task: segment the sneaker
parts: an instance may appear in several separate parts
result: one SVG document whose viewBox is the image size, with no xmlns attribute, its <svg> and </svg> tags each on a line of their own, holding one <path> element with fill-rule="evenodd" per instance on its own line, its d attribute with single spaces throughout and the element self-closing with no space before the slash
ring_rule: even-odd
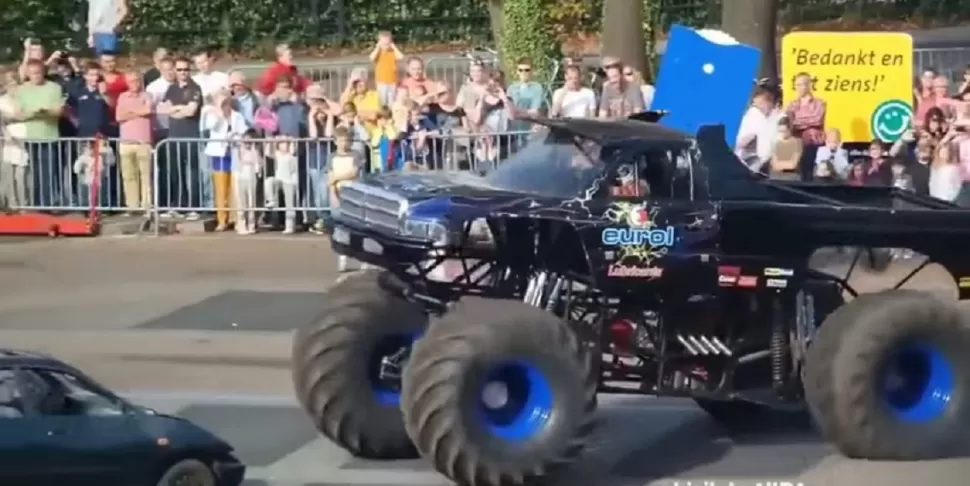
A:
<svg viewBox="0 0 970 486">
<path fill-rule="evenodd" d="M 228 228 L 229 227 L 225 224 L 219 224 L 215 227 L 215 231 L 218 232 L 225 232 Z"/>
<path fill-rule="evenodd" d="M 318 219 L 310 228 L 309 231 L 314 234 L 320 235 L 324 234 L 324 225 L 322 220 Z"/>
<path fill-rule="evenodd" d="M 245 226 L 236 226 L 236 233 L 239 235 L 246 235 L 250 234 L 248 230 Z"/>
<path fill-rule="evenodd" d="M 287 223 L 283 231 L 282 230 L 282 234 L 288 235 L 296 233 L 295 232 L 295 228 L 293 223 Z"/>
<path fill-rule="evenodd" d="M 200 214 L 197 212 L 189 212 L 186 217 L 187 220 L 192 221 L 198 221 L 200 218 Z"/>
</svg>

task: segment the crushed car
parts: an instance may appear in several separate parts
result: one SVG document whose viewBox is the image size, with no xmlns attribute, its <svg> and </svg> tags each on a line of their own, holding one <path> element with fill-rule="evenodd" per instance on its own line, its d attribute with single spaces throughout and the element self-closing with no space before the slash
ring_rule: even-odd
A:
<svg viewBox="0 0 970 486">
<path fill-rule="evenodd" d="M 17 350 L 0 349 L 0 427 L 4 432 L 0 437 L 0 484 L 14 486 L 34 486 L 76 484 L 128 486 L 239 486 L 243 482 L 245 467 L 234 455 L 230 445 L 206 430 L 188 421 L 133 404 L 115 394 L 72 366 L 49 356 Z"/>
<path fill-rule="evenodd" d="M 380 174 L 348 184 L 341 192 L 331 245 L 335 251 L 382 269 L 355 274 L 331 288 L 327 311 L 315 322 L 298 330 L 293 340 L 293 380 L 298 399 L 321 433 L 357 456 L 379 459 L 425 456 L 439 471 L 459 484 L 489 486 L 531 484 L 574 462 L 588 445 L 596 422 L 597 392 L 689 397 L 716 420 L 731 424 L 755 418 L 767 409 L 805 408 L 823 435 L 848 457 L 912 460 L 947 456 L 969 441 L 963 427 L 970 416 L 970 333 L 954 302 L 901 287 L 912 274 L 891 289 L 861 296 L 849 283 L 851 275 L 833 276 L 808 267 L 809 256 L 822 247 L 910 248 L 928 257 L 913 274 L 932 261 L 946 267 L 957 279 L 970 280 L 970 259 L 960 245 L 970 230 L 970 214 L 948 203 L 891 188 L 781 183 L 749 171 L 726 145 L 722 126 L 703 126 L 695 138 L 655 123 L 659 114 L 622 120 L 531 118 L 545 129 L 486 176 L 445 172 Z M 970 297 L 968 285 L 960 287 L 961 298 Z"/>
</svg>

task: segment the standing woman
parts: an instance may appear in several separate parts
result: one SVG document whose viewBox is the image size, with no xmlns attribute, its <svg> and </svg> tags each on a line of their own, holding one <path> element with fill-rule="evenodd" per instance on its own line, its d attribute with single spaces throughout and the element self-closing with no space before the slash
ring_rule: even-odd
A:
<svg viewBox="0 0 970 486">
<path fill-rule="evenodd" d="M 823 100 L 814 96 L 813 91 L 813 80 L 809 74 L 804 72 L 796 75 L 795 80 L 796 99 L 791 102 L 786 109 L 786 117 L 791 123 L 794 134 L 802 139 L 803 145 L 802 159 L 800 167 L 803 180 L 811 180 L 814 170 L 814 166 L 817 149 L 825 144 L 824 125 L 826 106 Z"/>
</svg>

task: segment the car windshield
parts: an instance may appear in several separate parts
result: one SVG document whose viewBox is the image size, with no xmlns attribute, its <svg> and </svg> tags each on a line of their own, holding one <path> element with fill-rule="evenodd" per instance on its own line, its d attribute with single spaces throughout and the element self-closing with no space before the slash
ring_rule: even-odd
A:
<svg viewBox="0 0 970 486">
<path fill-rule="evenodd" d="M 491 185 L 501 189 L 559 198 L 573 198 L 589 188 L 596 178 L 603 170 L 603 165 L 599 160 L 600 146 L 587 140 L 578 140 L 572 137 L 558 136 L 548 130 L 533 135 L 522 148 L 498 164 L 498 168 L 487 175 L 485 180 Z"/>
</svg>

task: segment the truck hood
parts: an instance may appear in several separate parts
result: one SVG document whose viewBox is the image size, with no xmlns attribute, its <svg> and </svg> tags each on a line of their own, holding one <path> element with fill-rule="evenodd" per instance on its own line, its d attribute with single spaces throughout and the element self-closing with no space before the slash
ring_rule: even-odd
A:
<svg viewBox="0 0 970 486">
<path fill-rule="evenodd" d="M 426 219 L 446 219 L 456 221 L 465 221 L 488 215 L 500 215 L 533 216 L 572 213 L 567 200 L 514 191 L 492 185 L 485 179 L 469 172 L 408 172 L 386 173 L 376 177 L 361 179 L 357 184 L 391 193 L 407 201 L 406 217 Z"/>
</svg>

